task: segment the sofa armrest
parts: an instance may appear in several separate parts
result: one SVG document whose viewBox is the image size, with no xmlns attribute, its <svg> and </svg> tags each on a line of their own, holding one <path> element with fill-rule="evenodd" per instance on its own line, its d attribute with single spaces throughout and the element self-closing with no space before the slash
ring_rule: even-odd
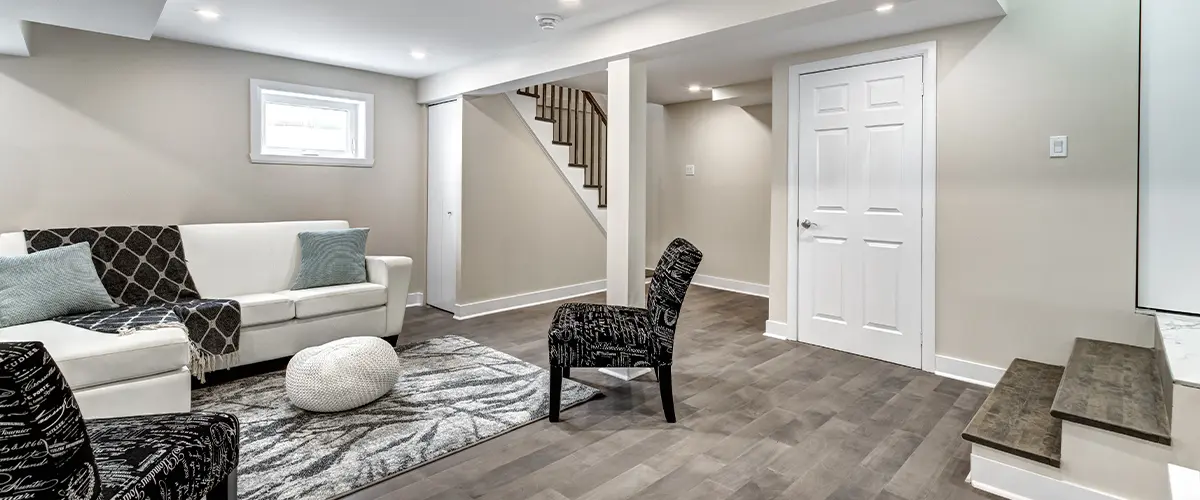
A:
<svg viewBox="0 0 1200 500">
<path fill-rule="evenodd" d="M 407 257 L 389 256 L 366 256 L 368 281 L 387 287 L 387 314 L 385 336 L 398 335 L 401 331 L 406 311 L 408 291 L 412 274 L 413 260 Z"/>
</svg>

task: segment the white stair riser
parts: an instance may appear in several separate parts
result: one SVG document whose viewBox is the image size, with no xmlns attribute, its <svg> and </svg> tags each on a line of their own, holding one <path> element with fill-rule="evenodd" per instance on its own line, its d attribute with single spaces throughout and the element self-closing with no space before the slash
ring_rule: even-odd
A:
<svg viewBox="0 0 1200 500">
<path fill-rule="evenodd" d="M 584 179 L 585 169 L 569 165 L 571 146 L 553 144 L 555 124 L 536 119 L 537 113 L 535 98 L 520 95 L 514 92 L 507 92 L 507 96 L 522 117 L 553 162 L 576 193 L 578 198 L 603 230 L 607 230 L 606 210 L 599 207 L 599 190 L 584 187 Z"/>
<path fill-rule="evenodd" d="M 1173 460 L 1173 451 L 1170 447 L 1076 423 L 1063 421 L 1062 438 L 1062 473 L 1065 480 L 1119 497 L 1140 500 L 1170 500 L 1168 465 Z"/>
<path fill-rule="evenodd" d="M 1174 384 L 1171 427 L 1172 439 L 1172 447 L 1175 451 L 1175 463 L 1193 469 L 1200 469 L 1200 417 L 1200 389 Z"/>
<path fill-rule="evenodd" d="M 969 481 L 975 488 L 1012 500 L 1126 500 L 1119 497 L 1100 492 L 1071 482 L 1064 479 L 1059 469 L 994 450 L 980 445 L 972 445 L 971 466 Z"/>
</svg>

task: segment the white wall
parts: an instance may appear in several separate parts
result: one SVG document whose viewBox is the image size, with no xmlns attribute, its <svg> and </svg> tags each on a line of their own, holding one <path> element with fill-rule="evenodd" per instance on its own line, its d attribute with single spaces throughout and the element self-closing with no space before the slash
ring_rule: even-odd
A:
<svg viewBox="0 0 1200 500">
<path fill-rule="evenodd" d="M 1141 307 L 1200 314 L 1200 159 L 1196 146 L 1200 138 L 1200 65 L 1195 64 L 1200 60 L 1200 2 L 1193 0 L 1143 0 L 1141 163 L 1141 194 L 1138 300 Z"/>
<path fill-rule="evenodd" d="M 505 96 L 501 94 L 468 99 L 464 104 L 462 247 L 458 303 L 466 304 L 605 279 L 606 242 L 603 234 L 551 161 L 543 152 L 521 117 Z"/>
<path fill-rule="evenodd" d="M 744 108 L 710 101 L 696 101 L 665 106 L 665 156 L 660 162 L 651 162 L 649 176 L 653 179 L 648 214 L 651 220 L 647 263 L 653 267 L 666 245 L 675 237 L 687 238 L 705 253 L 699 274 L 762 285 L 768 283 L 769 265 L 771 168 L 771 105 L 761 105 Z M 684 167 L 689 164 L 696 165 L 696 176 L 685 176 Z"/>
<path fill-rule="evenodd" d="M 425 218 L 422 114 L 415 100 L 415 84 L 412 80 L 268 56 L 164 40 L 143 41 L 34 24 L 31 35 L 34 58 L 0 57 L 0 232 L 29 228 L 121 224 L 176 224 L 318 219 L 345 219 L 355 226 L 371 226 L 368 251 L 373 254 L 412 256 L 416 261 L 412 292 L 424 288 Z M 374 168 L 307 167 L 249 164 L 249 79 L 258 78 L 373 93 L 376 101 L 376 164 Z"/>
<path fill-rule="evenodd" d="M 770 320 L 787 321 L 787 230 L 795 221 L 787 220 L 787 70 L 790 65 L 929 41 L 938 42 L 936 353 L 1003 368 L 1016 356 L 1061 365 L 1067 360 L 1074 337 L 1085 337 L 1144 345 L 1152 341 L 1151 321 L 1135 314 L 1138 171 L 1138 1 L 1009 0 L 1007 17 L 797 55 L 779 62 L 775 72 L 770 299 Z M 1070 159 L 1050 159 L 1049 136 L 1070 135 Z"/>
</svg>

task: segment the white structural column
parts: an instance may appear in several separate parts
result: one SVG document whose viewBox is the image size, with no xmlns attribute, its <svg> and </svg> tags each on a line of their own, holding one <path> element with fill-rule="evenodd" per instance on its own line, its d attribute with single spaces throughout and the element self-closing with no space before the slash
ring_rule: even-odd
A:
<svg viewBox="0 0 1200 500">
<path fill-rule="evenodd" d="M 645 291 L 647 147 L 647 82 L 645 64 L 627 58 L 608 63 L 608 100 L 607 193 L 607 303 L 613 305 L 646 307 Z M 650 372 L 646 369 L 604 369 L 604 373 L 627 380 Z"/>
</svg>

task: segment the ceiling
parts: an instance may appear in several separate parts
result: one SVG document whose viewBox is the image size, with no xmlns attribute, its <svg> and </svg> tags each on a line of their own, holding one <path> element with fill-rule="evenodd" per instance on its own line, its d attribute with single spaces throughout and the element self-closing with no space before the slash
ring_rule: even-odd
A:
<svg viewBox="0 0 1200 500">
<path fill-rule="evenodd" d="M 684 51 L 647 54 L 648 98 L 653 103 L 667 104 L 712 98 L 710 88 L 770 79 L 774 62 L 791 54 L 913 32 L 995 17 L 994 3 L 965 0 L 912 0 L 898 3 L 893 11 L 883 14 L 872 11 L 787 30 L 769 31 L 731 43 L 724 40 L 717 44 L 689 47 Z M 599 72 L 560 81 L 562 85 L 603 93 L 607 91 L 607 73 Z M 689 85 L 701 85 L 704 90 L 697 93 L 689 92 Z"/>
<path fill-rule="evenodd" d="M 630 41 L 646 35 L 649 23 L 664 33 L 709 32 L 623 53 L 648 61 L 650 101 L 665 104 L 710 98 L 710 88 L 769 79 L 774 62 L 791 54 L 993 17 L 1004 13 L 999 0 L 896 0 L 893 11 L 878 14 L 873 7 L 888 0 L 551 0 L 54 0 L 0 0 L 0 31 L 0 53 L 28 55 L 23 24 L 18 19 L 138 38 L 161 37 L 360 69 L 419 79 L 460 67 L 455 73 L 517 69 L 522 58 L 567 64 L 568 56 L 594 57 L 594 69 L 616 54 L 602 55 L 608 40 Z M 791 13 L 722 30 L 719 23 L 742 1 Z M 598 72 L 561 81 L 568 86 L 606 93 L 606 73 Z M 550 11 L 566 17 L 557 31 L 541 31 L 532 17 Z M 196 14 L 198 9 L 211 9 L 221 14 L 218 20 L 207 20 Z M 695 83 L 707 90 L 693 94 L 687 87 Z M 419 60 L 409 54 L 418 49 L 428 56 Z M 824 14 L 803 15 L 823 9 Z"/>
<path fill-rule="evenodd" d="M 330 64 L 413 78 L 418 78 L 475 62 L 498 52 L 557 37 L 667 1 L 663 0 L 580 0 L 576 6 L 561 5 L 559 0 L 167 0 L 153 36 Z M 556 32 L 540 31 L 534 19 L 534 15 L 547 12 L 561 14 L 565 19 Z M 196 9 L 214 9 L 222 15 L 217 21 L 207 21 L 196 15 Z M 415 48 L 428 53 L 423 61 L 409 55 Z"/>
</svg>

